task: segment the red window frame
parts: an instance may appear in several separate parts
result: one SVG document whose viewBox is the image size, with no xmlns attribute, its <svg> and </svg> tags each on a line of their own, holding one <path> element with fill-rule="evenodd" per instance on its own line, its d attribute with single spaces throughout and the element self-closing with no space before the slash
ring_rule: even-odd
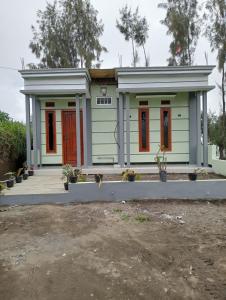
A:
<svg viewBox="0 0 226 300">
<path fill-rule="evenodd" d="M 161 128 L 161 147 L 163 150 L 163 146 L 165 151 L 172 151 L 172 125 L 171 112 L 171 108 L 161 108 L 160 126 Z M 168 111 L 168 146 L 169 147 L 165 148 L 164 141 L 164 112 Z"/>
<path fill-rule="evenodd" d="M 46 110 L 45 115 L 46 134 L 46 153 L 55 153 L 57 152 L 56 141 L 56 112 L 53 110 Z M 49 144 L 49 117 L 48 117 L 50 113 L 53 114 L 53 149 L 50 149 Z"/>
<path fill-rule="evenodd" d="M 139 152 L 149 152 L 150 150 L 150 142 L 149 121 L 150 123 L 149 116 L 149 108 L 139 108 L 139 115 L 138 119 L 139 127 Z M 148 122 L 146 122 L 146 136 L 147 146 L 144 148 L 142 144 L 142 113 L 146 111 L 147 117 Z"/>
</svg>

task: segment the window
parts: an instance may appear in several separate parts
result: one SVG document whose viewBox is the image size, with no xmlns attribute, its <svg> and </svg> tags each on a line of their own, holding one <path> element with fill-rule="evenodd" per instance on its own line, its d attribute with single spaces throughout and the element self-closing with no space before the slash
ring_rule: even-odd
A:
<svg viewBox="0 0 226 300">
<path fill-rule="evenodd" d="M 172 149 L 171 132 L 171 109 L 169 108 L 162 108 L 161 111 L 161 147 L 165 147 L 163 148 L 167 151 L 171 151 Z"/>
<path fill-rule="evenodd" d="M 46 148 L 46 152 L 49 153 L 56 153 L 56 120 L 55 111 L 46 111 Z"/>
<path fill-rule="evenodd" d="M 75 107 L 76 105 L 76 103 L 74 102 L 68 102 L 68 107 Z"/>
<path fill-rule="evenodd" d="M 139 105 L 142 106 L 148 106 L 148 101 L 139 101 Z"/>
<path fill-rule="evenodd" d="M 97 97 L 96 100 L 97 105 L 111 105 L 112 103 L 112 98 L 110 97 Z"/>
<path fill-rule="evenodd" d="M 162 100 L 161 103 L 161 105 L 170 105 L 170 100 Z"/>
<path fill-rule="evenodd" d="M 48 107 L 55 107 L 55 102 L 46 102 L 45 106 Z"/>
<path fill-rule="evenodd" d="M 140 108 L 139 111 L 139 151 L 142 152 L 148 152 L 150 151 L 149 132 L 149 109 L 147 108 Z"/>
</svg>

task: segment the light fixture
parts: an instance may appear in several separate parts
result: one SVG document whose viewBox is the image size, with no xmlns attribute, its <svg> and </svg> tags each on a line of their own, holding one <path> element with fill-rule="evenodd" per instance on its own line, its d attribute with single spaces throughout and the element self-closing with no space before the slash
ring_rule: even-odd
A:
<svg viewBox="0 0 226 300">
<path fill-rule="evenodd" d="M 106 96 L 107 94 L 107 87 L 101 87 L 100 89 L 102 96 Z"/>
</svg>

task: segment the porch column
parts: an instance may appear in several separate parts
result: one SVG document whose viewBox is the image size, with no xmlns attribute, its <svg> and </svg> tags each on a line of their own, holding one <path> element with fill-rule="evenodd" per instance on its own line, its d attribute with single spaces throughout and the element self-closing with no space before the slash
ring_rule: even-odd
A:
<svg viewBox="0 0 226 300">
<path fill-rule="evenodd" d="M 77 153 L 77 167 L 80 168 L 81 166 L 81 149 L 80 132 L 80 99 L 79 95 L 76 95 L 75 99 L 76 105 L 76 137 Z"/>
<path fill-rule="evenodd" d="M 27 164 L 29 168 L 31 165 L 31 142 L 30 125 L 30 95 L 26 95 L 25 98 L 25 103 L 26 121 L 26 150 Z"/>
<path fill-rule="evenodd" d="M 124 150 L 124 95 L 120 93 L 119 96 L 119 122 L 118 120 L 119 124 L 118 128 L 119 132 L 119 163 L 121 167 L 124 167 L 125 163 Z"/>
<path fill-rule="evenodd" d="M 37 112 L 36 99 L 34 95 L 32 95 L 32 120 L 33 138 L 33 159 L 34 169 L 37 169 L 38 164 L 37 153 Z"/>
<path fill-rule="evenodd" d="M 208 167 L 208 126 L 207 109 L 207 93 L 205 90 L 203 93 L 203 127 L 203 165 L 204 167 Z"/>
<path fill-rule="evenodd" d="M 126 94 L 126 145 L 127 161 L 127 166 L 130 167 L 130 99 L 129 94 Z"/>
<path fill-rule="evenodd" d="M 83 145 L 84 149 L 84 167 L 87 167 L 88 165 L 88 145 L 87 140 L 88 142 L 87 135 L 87 102 L 86 95 L 84 95 L 82 101 L 83 99 L 83 141 L 84 147 Z"/>
<path fill-rule="evenodd" d="M 200 92 L 197 92 L 196 97 L 196 105 L 197 121 L 197 151 L 196 156 L 197 154 L 196 162 L 198 166 L 201 166 L 201 116 L 200 99 Z"/>
</svg>

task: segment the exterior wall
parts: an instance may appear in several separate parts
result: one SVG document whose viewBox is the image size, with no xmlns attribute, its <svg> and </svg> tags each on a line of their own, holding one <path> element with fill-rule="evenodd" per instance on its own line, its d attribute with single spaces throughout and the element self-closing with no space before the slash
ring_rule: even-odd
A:
<svg viewBox="0 0 226 300">
<path fill-rule="evenodd" d="M 212 162 L 212 166 L 215 173 L 221 175 L 226 176 L 226 161 L 217 159 L 213 159 Z"/>
<path fill-rule="evenodd" d="M 154 158 L 160 144 L 161 133 L 160 130 L 160 107 L 171 107 L 172 127 L 172 151 L 166 153 L 168 162 L 189 162 L 189 110 L 188 106 L 189 104 L 188 93 L 178 93 L 176 97 L 172 98 L 165 98 L 166 99 L 171 101 L 171 105 L 161 105 L 161 101 L 164 97 L 159 98 L 159 97 L 149 99 L 147 98 L 137 99 L 134 94 L 130 96 L 130 146 L 131 158 L 130 156 L 131 163 L 135 163 L 154 162 Z M 138 109 L 140 100 L 148 100 L 149 104 L 149 115 L 150 121 L 149 125 L 150 129 L 150 152 L 139 152 L 139 143 L 138 120 Z M 125 143 L 125 149 L 126 147 L 126 130 L 124 131 Z M 125 110 L 124 112 L 124 121 L 125 119 Z M 126 160 L 126 154 L 125 156 L 125 162 Z"/>
<path fill-rule="evenodd" d="M 41 164 L 45 165 L 46 164 L 50 165 L 63 164 L 62 151 L 62 133 L 61 114 L 62 110 L 71 110 L 75 109 L 73 108 L 68 107 L 68 102 L 71 101 L 75 101 L 75 100 L 72 96 L 72 98 L 63 99 L 45 98 L 45 101 L 42 97 L 40 100 L 41 108 Z M 56 153 L 46 153 L 46 132 L 45 115 L 45 111 L 47 110 L 52 110 L 56 112 Z M 55 107 L 45 107 L 45 103 L 50 101 L 54 101 L 55 103 Z M 79 104 L 82 105 L 82 102 Z"/>
<path fill-rule="evenodd" d="M 102 97 L 100 90 L 101 85 L 96 85 L 92 84 L 91 87 L 91 108 L 92 130 L 92 161 L 94 164 L 107 163 L 118 163 L 117 136 L 117 106 L 116 85 L 107 85 L 107 97 L 112 97 L 112 105 L 96 105 L 96 97 Z"/>
</svg>

